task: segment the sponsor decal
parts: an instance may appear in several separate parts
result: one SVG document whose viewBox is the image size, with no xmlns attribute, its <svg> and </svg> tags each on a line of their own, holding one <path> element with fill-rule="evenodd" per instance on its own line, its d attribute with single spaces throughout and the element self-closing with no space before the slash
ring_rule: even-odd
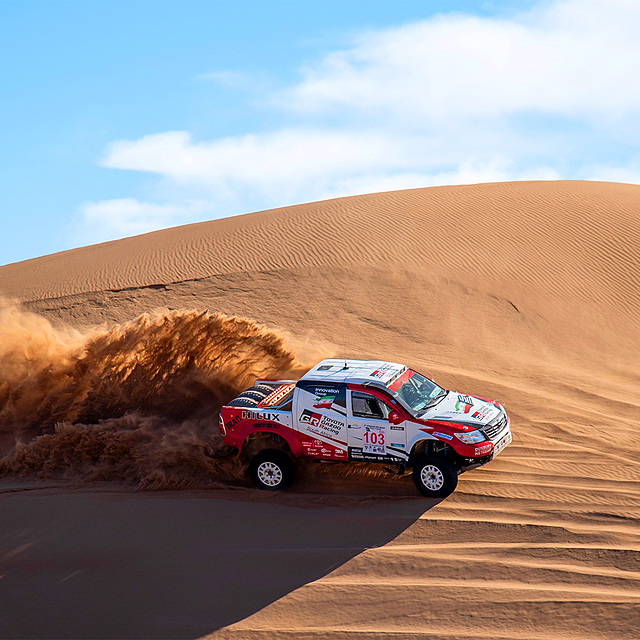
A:
<svg viewBox="0 0 640 640">
<path fill-rule="evenodd" d="M 401 443 L 391 443 L 391 447 L 401 448 L 405 448 L 405 445 Z"/>
<path fill-rule="evenodd" d="M 467 415 L 473 406 L 473 401 L 471 397 L 467 395 L 458 394 L 458 399 L 455 405 L 455 410 L 458 412 L 462 412 Z"/>
<path fill-rule="evenodd" d="M 242 420 L 248 420 L 257 421 L 266 420 L 281 423 L 280 416 L 281 418 L 281 414 L 275 413 L 264 412 L 242 411 Z"/>
<path fill-rule="evenodd" d="M 241 419 L 242 418 L 238 415 L 239 416 L 235 416 L 230 422 L 226 424 L 226 426 L 228 429 L 232 429 Z"/>
<path fill-rule="evenodd" d="M 323 416 L 320 421 L 320 426 L 327 430 L 336 435 L 340 434 L 345 425 L 345 423 L 339 420 L 332 418 L 328 416 Z"/>
<path fill-rule="evenodd" d="M 393 462 L 404 461 L 403 457 L 394 455 L 389 453 L 384 455 L 381 455 L 368 453 L 359 447 L 349 447 L 348 457 L 352 460 L 376 462 Z"/>
<path fill-rule="evenodd" d="M 484 455 L 488 453 L 491 450 L 492 446 L 490 443 L 484 445 L 475 447 L 475 455 Z"/>
<path fill-rule="evenodd" d="M 377 379 L 390 375 L 397 370 L 397 367 L 390 365 L 383 365 L 378 369 L 374 370 L 370 375 L 370 377 L 379 378 Z"/>
<path fill-rule="evenodd" d="M 272 422 L 256 422 L 252 425 L 254 429 L 262 429 L 267 428 L 278 429 L 280 425 Z"/>
<path fill-rule="evenodd" d="M 348 456 L 347 451 L 316 439 L 311 440 L 303 439 L 301 443 L 304 449 L 305 455 L 311 457 L 336 460 L 346 460 Z"/>
<path fill-rule="evenodd" d="M 485 420 L 492 410 L 494 408 L 490 405 L 485 404 L 472 415 L 472 417 L 481 420 Z"/>
<path fill-rule="evenodd" d="M 339 395 L 342 389 L 338 389 L 331 387 L 315 387 L 314 391 L 309 390 L 309 392 L 313 393 L 317 396 L 331 395 L 335 397 Z"/>
<path fill-rule="evenodd" d="M 305 409 L 300 416 L 299 421 L 301 423 L 306 424 L 309 431 L 323 435 L 329 434 L 335 436 L 340 435 L 345 425 L 343 421 L 332 418 L 328 416 Z"/>
<path fill-rule="evenodd" d="M 443 433 L 434 431 L 433 434 L 434 436 L 446 439 L 447 440 L 452 440 L 453 438 L 453 436 L 448 434 Z"/>
<path fill-rule="evenodd" d="M 278 404 L 295 388 L 295 384 L 285 384 L 275 389 L 272 393 L 268 395 L 260 402 L 258 406 L 272 406 Z"/>
<path fill-rule="evenodd" d="M 403 426 L 391 425 L 390 424 L 390 428 L 391 430 L 400 431 L 404 431 L 404 427 Z"/>
</svg>

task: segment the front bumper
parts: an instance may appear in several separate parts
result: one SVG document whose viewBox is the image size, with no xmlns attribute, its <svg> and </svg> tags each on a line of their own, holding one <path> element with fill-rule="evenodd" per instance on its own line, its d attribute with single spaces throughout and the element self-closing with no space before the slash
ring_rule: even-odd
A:
<svg viewBox="0 0 640 640">
<path fill-rule="evenodd" d="M 501 453 L 512 441 L 512 434 L 509 429 L 494 445 L 493 449 L 490 455 L 491 460 Z"/>
<path fill-rule="evenodd" d="M 477 445 L 464 448 L 475 450 L 466 454 L 462 452 L 461 469 L 464 471 L 479 467 L 491 461 L 503 451 L 512 441 L 512 433 L 510 429 L 510 422 L 504 413 L 506 419 L 501 430 L 492 438 L 488 437 L 486 441 Z M 487 449 L 486 455 L 483 451 Z"/>
</svg>

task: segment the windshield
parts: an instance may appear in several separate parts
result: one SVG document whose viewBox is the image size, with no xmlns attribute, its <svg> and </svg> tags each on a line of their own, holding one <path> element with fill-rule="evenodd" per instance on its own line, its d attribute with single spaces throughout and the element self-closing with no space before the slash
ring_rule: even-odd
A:
<svg viewBox="0 0 640 640">
<path fill-rule="evenodd" d="M 446 395 L 447 391 L 429 379 L 417 372 L 407 369 L 397 378 L 388 385 L 388 389 L 392 392 L 393 396 L 399 401 L 415 416 L 430 406 L 435 404 Z"/>
</svg>

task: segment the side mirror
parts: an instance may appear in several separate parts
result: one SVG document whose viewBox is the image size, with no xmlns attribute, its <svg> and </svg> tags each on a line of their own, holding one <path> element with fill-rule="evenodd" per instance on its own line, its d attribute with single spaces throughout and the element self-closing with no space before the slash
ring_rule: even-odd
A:
<svg viewBox="0 0 640 640">
<path fill-rule="evenodd" d="M 397 425 L 404 421 L 404 419 L 400 413 L 397 411 L 393 410 L 388 414 L 388 422 L 394 425 Z"/>
</svg>

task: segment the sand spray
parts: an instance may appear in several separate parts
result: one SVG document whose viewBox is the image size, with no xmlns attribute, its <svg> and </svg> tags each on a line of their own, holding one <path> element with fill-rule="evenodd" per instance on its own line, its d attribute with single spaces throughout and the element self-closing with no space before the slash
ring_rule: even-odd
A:
<svg viewBox="0 0 640 640">
<path fill-rule="evenodd" d="M 41 316 L 21 310 L 17 305 L 5 303 L 0 308 L 0 474 L 63 478 L 82 481 L 123 481 L 144 489 L 155 489 L 208 487 L 237 474 L 234 463 L 213 458 L 224 448 L 217 426 L 218 408 L 257 378 L 288 378 L 300 376 L 312 363 L 304 365 L 287 345 L 285 334 L 267 328 L 251 320 L 195 310 L 162 311 L 142 315 L 126 323 L 80 330 L 67 326 L 56 326 Z"/>
</svg>

